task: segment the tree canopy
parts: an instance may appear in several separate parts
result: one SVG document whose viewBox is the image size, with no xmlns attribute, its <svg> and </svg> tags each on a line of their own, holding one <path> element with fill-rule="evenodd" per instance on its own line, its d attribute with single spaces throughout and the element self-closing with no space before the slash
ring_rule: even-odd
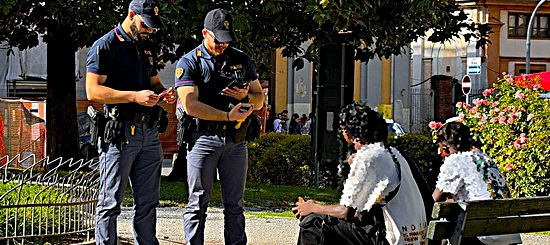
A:
<svg viewBox="0 0 550 245">
<path fill-rule="evenodd" d="M 468 21 L 467 16 L 455 1 L 447 0 L 347 0 L 245 0 L 221 1 L 199 0 L 193 1 L 175 0 L 161 1 L 161 16 L 166 27 L 158 31 L 152 38 L 159 44 L 163 61 L 176 61 L 182 54 L 191 49 L 202 40 L 201 31 L 205 14 L 211 9 L 219 7 L 231 11 L 234 16 L 234 23 L 239 41 L 236 46 L 252 55 L 261 72 L 268 72 L 271 60 L 270 53 L 276 48 L 283 48 L 283 55 L 305 58 L 311 61 L 315 60 L 320 45 L 327 42 L 343 42 L 353 45 L 356 49 L 356 59 L 366 61 L 375 57 L 387 57 L 401 54 L 403 49 L 419 38 L 425 38 L 433 42 L 444 42 L 457 37 L 462 37 L 468 40 L 473 37 L 479 40 L 478 47 L 485 45 L 487 36 L 490 32 L 487 26 Z M 0 40 L 6 40 L 12 45 L 22 49 L 38 45 L 38 34 L 44 34 L 44 40 L 48 43 L 48 30 L 60 25 L 69 25 L 71 30 L 72 49 L 91 45 L 96 39 L 122 21 L 128 10 L 129 0 L 99 0 L 93 1 L 79 0 L 29 1 L 5 0 L 0 5 Z M 301 44 L 309 39 L 312 43 L 306 51 L 301 48 Z"/>
<path fill-rule="evenodd" d="M 250 54 L 255 61 L 261 77 L 271 77 L 272 52 L 277 48 L 282 48 L 282 55 L 297 58 L 292 65 L 297 69 L 302 68 L 304 59 L 315 61 L 321 44 L 334 42 L 351 44 L 356 50 L 356 59 L 366 61 L 375 57 L 387 57 L 401 54 L 406 46 L 421 37 L 433 42 L 444 42 L 460 36 L 468 40 L 472 37 L 479 39 L 478 46 L 483 46 L 490 31 L 487 26 L 469 22 L 463 10 L 452 0 L 254 0 L 197 0 L 193 1 L 175 0 L 161 0 L 161 17 L 166 27 L 152 35 L 152 40 L 159 44 L 159 54 L 164 62 L 175 62 L 180 56 L 200 43 L 204 17 L 209 10 L 220 7 L 229 10 L 233 15 L 238 41 L 235 46 Z M 51 157 L 76 151 L 73 147 L 77 146 L 74 65 L 74 51 L 81 47 L 89 46 L 98 38 L 121 22 L 128 13 L 129 0 L 2 0 L 0 4 L 0 41 L 7 41 L 10 46 L 22 49 L 37 46 L 40 34 L 48 45 L 48 80 L 47 115 L 48 149 Z M 307 41 L 311 42 L 305 51 L 301 45 Z"/>
</svg>

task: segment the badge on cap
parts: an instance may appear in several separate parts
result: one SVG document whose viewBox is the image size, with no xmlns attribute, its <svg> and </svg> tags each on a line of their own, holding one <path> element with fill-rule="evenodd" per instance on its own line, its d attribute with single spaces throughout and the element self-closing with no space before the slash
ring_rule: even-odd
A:
<svg viewBox="0 0 550 245">
<path fill-rule="evenodd" d="M 154 9 L 155 15 L 158 16 L 159 10 L 158 6 L 155 6 Z"/>
<path fill-rule="evenodd" d="M 229 21 L 225 20 L 227 21 L 224 21 L 223 26 L 224 24 L 225 28 L 227 28 L 228 29 L 230 24 Z"/>
<path fill-rule="evenodd" d="M 182 74 L 183 76 L 184 70 L 183 68 L 176 68 L 175 72 L 175 76 L 178 78 L 181 78 Z"/>
</svg>

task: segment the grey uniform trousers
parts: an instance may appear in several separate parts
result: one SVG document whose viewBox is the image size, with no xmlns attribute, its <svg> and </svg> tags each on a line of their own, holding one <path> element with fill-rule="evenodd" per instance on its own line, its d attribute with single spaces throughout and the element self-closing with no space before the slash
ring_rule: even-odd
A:
<svg viewBox="0 0 550 245">
<path fill-rule="evenodd" d="M 224 234 L 225 244 L 246 244 L 244 209 L 243 199 L 248 162 L 246 142 L 234 143 L 229 131 L 214 132 L 198 131 L 193 133 L 192 147 L 187 156 L 187 176 L 189 199 L 184 215 L 184 228 L 187 244 L 193 245 L 204 244 L 204 232 L 207 210 L 213 183 L 216 177 L 216 169 L 219 174 L 224 212 Z"/>
<path fill-rule="evenodd" d="M 125 122 L 125 132 L 128 143 L 116 146 L 110 143 L 106 152 L 102 151 L 100 146 L 99 166 L 100 180 L 98 201 L 97 205 L 95 234 L 96 244 L 117 244 L 117 218 L 121 211 L 120 207 L 123 199 L 124 193 L 129 181 L 132 189 L 133 197 L 133 227 L 135 244 L 146 245 L 154 245 L 159 243 L 156 237 L 156 208 L 159 202 L 161 166 L 163 155 L 161 146 L 156 128 L 150 128 L 143 124 Z M 130 129 L 131 125 L 135 127 L 132 134 Z"/>
</svg>

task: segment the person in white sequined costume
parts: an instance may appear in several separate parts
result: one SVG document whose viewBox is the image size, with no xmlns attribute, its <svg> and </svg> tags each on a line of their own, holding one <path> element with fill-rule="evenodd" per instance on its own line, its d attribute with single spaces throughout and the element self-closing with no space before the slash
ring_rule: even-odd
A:
<svg viewBox="0 0 550 245">
<path fill-rule="evenodd" d="M 433 195 L 434 201 L 464 201 L 494 199 L 510 198 L 510 192 L 504 179 L 499 170 L 497 165 L 487 155 L 476 149 L 471 151 L 470 129 L 459 121 L 445 123 L 436 133 L 436 142 L 439 146 L 439 153 L 444 158 L 444 162 L 441 168 Z M 487 236 L 482 236 L 475 238 L 464 238 L 461 244 L 466 244 L 470 245 L 483 244 L 491 245 L 522 244 L 520 234 L 511 234 L 509 235 Z"/>
<path fill-rule="evenodd" d="M 426 216 L 421 195 L 417 185 L 413 178 L 409 165 L 397 149 L 385 145 L 388 134 L 386 121 L 379 114 L 364 104 L 360 103 L 353 103 L 343 108 L 340 114 L 340 127 L 346 141 L 358 151 L 348 159 L 350 166 L 350 172 L 345 183 L 340 203 L 332 205 L 323 205 L 310 200 L 296 203 L 292 211 L 300 221 L 300 231 L 297 244 L 427 244 L 426 233 Z"/>
</svg>

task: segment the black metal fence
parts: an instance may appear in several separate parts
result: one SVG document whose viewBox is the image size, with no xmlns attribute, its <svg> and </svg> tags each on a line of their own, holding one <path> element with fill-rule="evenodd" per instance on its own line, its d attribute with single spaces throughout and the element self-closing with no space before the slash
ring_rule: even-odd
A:
<svg viewBox="0 0 550 245">
<path fill-rule="evenodd" d="M 85 235 L 89 241 L 93 236 L 95 211 L 99 181 L 99 176 L 96 170 L 97 162 L 93 160 L 87 161 L 69 159 L 65 161 L 61 158 L 51 160 L 47 157 L 39 160 L 33 155 L 29 155 L 23 158 L 18 155 L 13 158 L 6 156 L 0 158 L 0 199 L 0 243 L 7 243 L 30 238 L 65 235 L 79 233 Z M 14 166 L 21 166 L 20 162 L 33 162 L 30 166 L 23 168 L 18 168 Z"/>
</svg>

